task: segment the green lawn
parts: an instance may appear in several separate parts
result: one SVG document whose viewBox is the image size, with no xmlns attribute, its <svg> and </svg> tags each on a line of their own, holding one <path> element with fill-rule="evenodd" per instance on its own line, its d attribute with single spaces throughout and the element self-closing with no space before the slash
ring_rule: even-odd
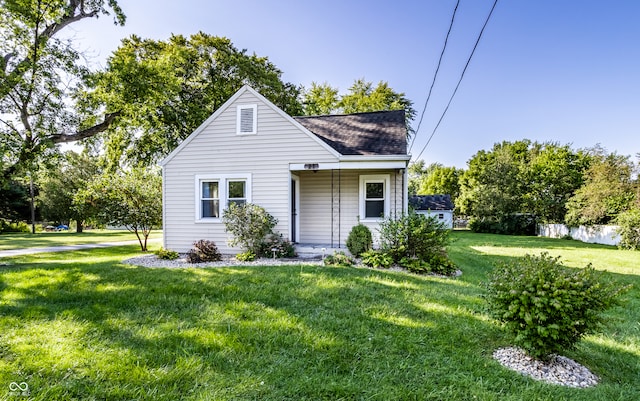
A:
<svg viewBox="0 0 640 401">
<path fill-rule="evenodd" d="M 364 269 L 299 266 L 186 269 L 153 269 L 127 266 L 118 262 L 136 254 L 136 246 L 26 256 L 0 260 L 0 398 L 23 399 L 8 392 L 10 382 L 28 382 L 32 400 L 74 399 L 79 400 L 366 400 L 640 400 L 640 254 L 563 240 L 485 235 L 455 232 L 450 254 L 464 272 L 457 280 Z M 536 382 L 502 367 L 490 357 L 494 349 L 510 344 L 508 335 L 485 314 L 482 284 L 494 262 L 541 249 L 565 256 L 571 265 L 581 266 L 588 259 L 621 282 L 635 285 L 625 296 L 626 305 L 610 311 L 611 323 L 604 334 L 591 336 L 566 355 L 581 362 L 601 377 L 601 384 L 592 389 L 573 389 Z"/>
<path fill-rule="evenodd" d="M 88 244 L 92 243 L 109 242 L 130 241 L 137 240 L 135 234 L 125 230 L 87 230 L 82 233 L 76 233 L 71 231 L 49 232 L 40 232 L 35 234 L 25 233 L 10 233 L 0 234 L 0 250 L 46 247 L 65 245 Z M 151 232 L 149 239 L 156 238 L 162 238 L 162 233 L 159 229 Z"/>
</svg>

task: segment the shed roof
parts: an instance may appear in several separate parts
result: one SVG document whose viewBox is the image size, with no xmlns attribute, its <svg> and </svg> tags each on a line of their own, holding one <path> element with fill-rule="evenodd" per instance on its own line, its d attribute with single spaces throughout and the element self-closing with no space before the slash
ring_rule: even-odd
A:
<svg viewBox="0 0 640 401">
<path fill-rule="evenodd" d="M 421 195 L 413 196 L 409 197 L 408 201 L 410 206 L 414 208 L 414 210 L 454 210 L 454 205 L 451 199 L 450 195 L 436 194 L 438 195 Z"/>
<path fill-rule="evenodd" d="M 333 115 L 302 117 L 292 117 L 298 122 L 342 155 L 407 155 L 407 131 L 404 110 L 395 110 L 341 115 Z"/>
</svg>

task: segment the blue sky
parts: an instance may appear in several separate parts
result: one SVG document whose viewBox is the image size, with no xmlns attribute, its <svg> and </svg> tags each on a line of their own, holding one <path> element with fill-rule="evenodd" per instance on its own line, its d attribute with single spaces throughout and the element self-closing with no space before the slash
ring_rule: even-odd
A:
<svg viewBox="0 0 640 401">
<path fill-rule="evenodd" d="M 448 113 L 421 157 L 428 163 L 438 162 L 447 166 L 466 167 L 466 163 L 478 150 L 491 148 L 496 141 L 525 139 L 571 144 L 575 148 L 587 148 L 600 144 L 610 151 L 635 157 L 640 149 L 640 1 L 540 0 L 500 0 Z M 107 17 L 75 24 L 72 34 L 95 63 L 101 65 L 124 37 L 135 34 L 145 38 L 166 39 L 171 33 L 188 35 L 199 31 L 229 38 L 236 47 L 268 58 L 283 71 L 285 81 L 308 86 L 313 82 L 326 82 L 345 92 L 355 79 L 362 78 L 372 82 L 385 81 L 396 91 L 405 93 L 419 112 L 423 109 L 456 0 L 398 0 L 394 1 L 356 0 L 297 1 L 291 0 L 184 0 L 180 2 L 156 0 L 119 0 L 128 18 L 125 27 L 116 27 Z M 414 156 L 420 153 L 445 107 L 494 0 L 461 0 L 438 80 L 412 151 Z"/>
</svg>

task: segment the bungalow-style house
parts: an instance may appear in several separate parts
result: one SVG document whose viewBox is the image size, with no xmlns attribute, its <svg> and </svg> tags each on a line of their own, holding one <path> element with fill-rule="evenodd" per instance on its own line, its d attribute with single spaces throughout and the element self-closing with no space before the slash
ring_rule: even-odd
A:
<svg viewBox="0 0 640 401">
<path fill-rule="evenodd" d="M 409 206 L 417 213 L 423 214 L 434 217 L 448 228 L 453 229 L 453 217 L 454 205 L 449 195 L 436 194 L 438 195 L 418 195 L 409 197 Z"/>
<path fill-rule="evenodd" d="M 359 221 L 371 228 L 373 234 L 382 218 L 406 212 L 408 207 L 407 186 L 407 135 L 404 110 L 309 117 L 291 117 L 249 86 L 244 86 L 237 92 L 161 162 L 163 173 L 163 223 L 165 248 L 185 253 L 199 239 L 213 240 L 222 252 L 240 251 L 228 246 L 227 241 L 230 237 L 226 232 L 221 217 L 228 204 L 250 202 L 260 205 L 278 220 L 275 230 L 294 243 L 330 248 L 343 248 L 350 230 Z"/>
</svg>

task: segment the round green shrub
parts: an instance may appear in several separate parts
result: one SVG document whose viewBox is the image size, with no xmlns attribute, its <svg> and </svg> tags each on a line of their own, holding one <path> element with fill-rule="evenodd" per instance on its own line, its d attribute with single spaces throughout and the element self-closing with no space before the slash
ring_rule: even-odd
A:
<svg viewBox="0 0 640 401">
<path fill-rule="evenodd" d="M 360 223 L 351 229 L 346 242 L 346 245 L 349 251 L 354 257 L 358 257 L 372 248 L 372 234 L 368 227 Z"/>
<path fill-rule="evenodd" d="M 497 266 L 490 275 L 486 296 L 492 316 L 505 324 L 508 330 L 515 334 L 515 342 L 535 358 L 544 359 L 573 347 L 585 335 L 593 332 L 603 323 L 602 312 L 617 303 L 617 297 L 624 289 L 604 279 L 602 272 L 597 272 L 590 264 L 581 270 L 564 267 L 558 259 L 543 253 L 539 256 L 529 255 Z"/>
</svg>

